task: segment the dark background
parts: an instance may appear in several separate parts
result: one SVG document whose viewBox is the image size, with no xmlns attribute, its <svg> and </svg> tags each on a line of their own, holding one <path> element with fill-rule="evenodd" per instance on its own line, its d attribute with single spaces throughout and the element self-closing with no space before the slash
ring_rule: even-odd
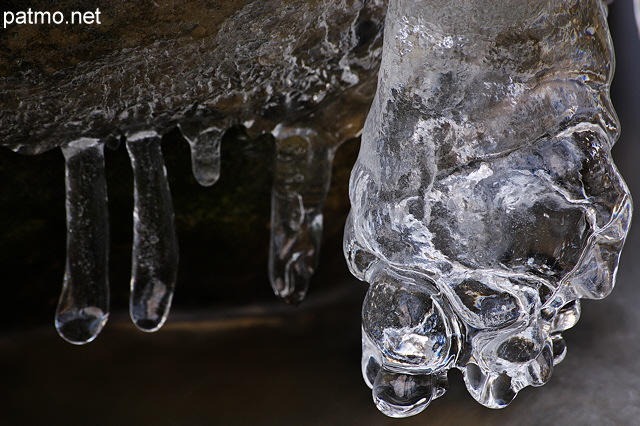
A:
<svg viewBox="0 0 640 426">
<path fill-rule="evenodd" d="M 250 141 L 237 133 L 227 136 L 226 162 L 245 167 L 223 167 L 222 180 L 212 189 L 199 188 L 190 176 L 188 150 L 177 134 L 169 135 L 163 143 L 173 191 L 181 249 L 181 269 L 173 311 L 165 327 L 153 335 L 137 331 L 126 317 L 131 231 L 131 173 L 123 147 L 107 153 L 112 239 L 112 316 L 98 340 L 85 346 L 72 346 L 57 336 L 52 322 L 65 264 L 64 162 L 58 150 L 36 157 L 25 157 L 0 149 L 0 285 L 0 424 L 363 424 L 393 424 L 402 422 L 378 414 L 360 374 L 360 305 L 367 286 L 350 277 L 341 254 L 341 230 L 346 212 L 346 171 L 358 152 L 355 140 L 341 148 L 326 219 L 327 228 L 320 267 L 306 301 L 299 307 L 284 306 L 271 295 L 266 272 L 266 251 L 268 239 L 269 163 L 259 159 L 273 154 L 270 140 Z M 622 256 L 616 290 L 603 301 L 584 301 L 582 318 L 576 327 L 564 333 L 569 348 L 566 359 L 556 367 L 552 381 L 540 389 L 526 388 L 507 409 L 496 411 L 479 406 L 467 393 L 457 370 L 450 373 L 450 390 L 423 413 L 402 424 L 473 425 L 633 425 L 640 420 L 640 262 L 640 227 L 633 226 Z M 610 7 L 610 22 L 617 55 L 617 69 L 611 94 L 622 125 L 622 134 L 613 155 L 634 196 L 640 200 L 640 48 L 630 0 L 618 0 Z"/>
</svg>

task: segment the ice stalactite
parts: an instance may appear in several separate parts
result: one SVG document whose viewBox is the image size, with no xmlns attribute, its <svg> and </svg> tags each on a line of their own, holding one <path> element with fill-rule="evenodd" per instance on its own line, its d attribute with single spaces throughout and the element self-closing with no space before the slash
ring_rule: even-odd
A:
<svg viewBox="0 0 640 426">
<path fill-rule="evenodd" d="M 328 136 L 321 135 L 314 130 L 306 128 L 289 128 L 279 125 L 273 132 L 276 139 L 276 156 L 271 207 L 271 230 L 269 260 L 269 277 L 275 293 L 289 303 L 298 303 L 305 297 L 311 277 L 317 267 L 322 236 L 323 222 L 322 208 L 330 185 L 332 163 L 335 151 L 334 144 L 329 143 Z"/>
<path fill-rule="evenodd" d="M 460 368 L 470 395 L 489 408 L 505 408 L 525 386 L 541 386 L 549 380 L 554 366 L 565 358 L 566 346 L 561 333 L 578 322 L 581 298 L 601 299 L 613 289 L 620 253 L 628 231 L 632 211 L 629 190 L 614 165 L 610 150 L 618 135 L 618 123 L 608 95 L 613 69 L 613 52 L 606 21 L 606 6 L 599 0 L 512 1 L 507 5 L 489 0 L 394 0 L 389 3 L 378 89 L 363 132 L 361 152 L 351 175 L 350 194 L 352 209 L 345 231 L 344 250 L 352 273 L 370 284 L 363 308 L 363 373 L 379 409 L 389 416 L 404 417 L 422 411 L 430 401 L 444 393 L 448 369 Z"/>
<path fill-rule="evenodd" d="M 104 167 L 103 145 L 99 140 L 84 138 L 61 146 L 66 165 L 67 258 L 63 286 L 55 317 L 55 325 L 60 335 L 66 340 L 75 344 L 85 344 L 95 339 L 102 329 L 109 316 L 109 284 L 108 280 L 109 224 L 107 204 L 107 191 Z"/>
<path fill-rule="evenodd" d="M 220 152 L 221 140 L 224 132 L 229 126 L 225 123 L 207 124 L 207 120 L 203 119 L 199 122 L 186 122 L 179 125 L 180 131 L 189 144 L 191 149 L 191 155 L 193 175 L 199 184 L 206 187 L 214 185 L 220 177 Z"/>
<path fill-rule="evenodd" d="M 130 304 L 130 314 L 135 326 L 144 331 L 154 331 L 160 328 L 166 320 L 171 304 L 177 276 L 178 260 L 178 246 L 174 223 L 174 214 L 166 171 L 160 145 L 161 137 L 154 131 L 143 131 L 127 135 L 127 146 L 134 174 L 134 232 Z"/>
</svg>

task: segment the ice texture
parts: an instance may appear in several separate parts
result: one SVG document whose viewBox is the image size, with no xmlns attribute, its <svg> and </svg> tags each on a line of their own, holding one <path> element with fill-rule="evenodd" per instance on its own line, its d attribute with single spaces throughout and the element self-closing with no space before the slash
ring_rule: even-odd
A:
<svg viewBox="0 0 640 426">
<path fill-rule="evenodd" d="M 385 0 L 311 0 L 294 4 L 273 0 L 193 0 L 183 9 L 178 2 L 114 0 L 99 7 L 109 22 L 88 31 L 71 26 L 60 26 L 50 35 L 47 27 L 32 26 L 29 32 L 18 26 L 8 27 L 6 37 L 0 38 L 0 45 L 7 56 L 0 64 L 0 144 L 21 153 L 37 154 L 84 136 L 104 139 L 119 137 L 145 126 L 163 135 L 181 123 L 205 123 L 220 119 L 236 125 L 252 121 L 253 132 L 270 131 L 279 123 L 293 124 L 324 108 L 338 97 L 348 96 L 345 92 L 375 77 L 380 58 L 381 21 L 386 7 Z M 85 0 L 65 0 L 65 8 L 80 10 Z M 54 42 L 57 49 L 35 43 L 34 39 Z M 333 121 L 325 121 L 326 126 L 333 127 Z M 20 3 L 11 6 L 21 11 Z"/>
<path fill-rule="evenodd" d="M 101 331 L 109 316 L 109 291 L 108 268 L 109 246 L 109 224 L 107 204 L 107 190 L 104 167 L 103 144 L 97 139 L 82 138 L 64 145 L 62 149 L 66 164 L 67 258 L 63 286 L 55 316 L 55 324 L 59 334 L 66 340 L 75 344 L 83 344 L 94 340 Z"/>
<path fill-rule="evenodd" d="M 177 278 L 178 258 L 178 247 L 174 224 L 173 206 L 160 144 L 161 139 L 155 131 L 140 131 L 127 136 L 127 148 L 131 161 L 134 177 L 134 238 L 133 242 L 130 305 L 130 314 L 135 326 L 144 331 L 155 331 L 163 325 L 169 312 Z"/>
<path fill-rule="evenodd" d="M 299 303 L 306 294 L 311 276 L 317 267 L 323 226 L 322 208 L 330 185 L 332 163 L 335 150 L 334 146 L 312 129 L 278 127 L 273 131 L 276 138 L 276 158 L 272 196 L 271 229 L 269 259 L 269 277 L 275 293 L 289 303 Z"/>
<path fill-rule="evenodd" d="M 554 367 L 567 353 L 561 332 L 577 323 L 580 311 L 579 298 L 600 299 L 611 291 L 631 215 L 631 198 L 609 152 L 618 135 L 618 122 L 608 96 L 614 61 L 606 19 L 606 6 L 599 0 L 538 0 L 497 2 L 488 0 L 391 0 L 387 14 L 379 85 L 363 131 L 362 148 L 350 180 L 351 211 L 345 231 L 344 250 L 352 274 L 370 284 L 363 308 L 363 373 L 380 411 L 397 418 L 415 414 L 446 390 L 446 371 L 459 367 L 469 392 L 479 403 L 492 408 L 503 408 L 525 387 L 547 383 Z"/>
</svg>

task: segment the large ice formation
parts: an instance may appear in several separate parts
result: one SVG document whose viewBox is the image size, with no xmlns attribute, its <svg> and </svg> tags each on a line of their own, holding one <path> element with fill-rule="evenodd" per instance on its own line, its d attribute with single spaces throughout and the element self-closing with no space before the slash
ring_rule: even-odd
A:
<svg viewBox="0 0 640 426">
<path fill-rule="evenodd" d="M 564 358 L 566 348 L 561 333 L 579 320 L 581 298 L 600 299 L 611 291 L 631 215 L 631 198 L 609 152 L 618 135 L 618 121 L 608 96 L 614 61 L 606 19 L 606 6 L 599 0 L 464 0 L 392 0 L 387 14 L 378 89 L 363 132 L 361 152 L 350 179 L 351 211 L 345 233 L 344 248 L 352 274 L 370 284 L 363 308 L 363 374 L 381 411 L 396 418 L 416 414 L 446 391 L 448 369 L 460 368 L 470 394 L 483 405 L 493 408 L 505 407 L 526 385 L 540 386 L 549 380 L 554 365 Z"/>
</svg>

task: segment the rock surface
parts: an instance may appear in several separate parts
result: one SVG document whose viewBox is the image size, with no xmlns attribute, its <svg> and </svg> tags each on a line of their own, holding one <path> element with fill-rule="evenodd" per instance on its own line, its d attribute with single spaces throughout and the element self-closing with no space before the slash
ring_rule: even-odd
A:
<svg viewBox="0 0 640 426">
<path fill-rule="evenodd" d="M 74 11 L 92 11 L 100 7 L 101 25 L 9 25 L 0 36 L 0 144 L 20 152 L 36 154 L 81 137 L 105 139 L 135 131 L 153 129 L 163 134 L 182 122 L 210 120 L 227 124 L 252 123 L 257 131 L 269 130 L 279 123 L 291 123 L 324 108 L 339 95 L 344 99 L 350 96 L 361 97 L 362 93 L 355 89 L 351 95 L 344 93 L 375 80 L 380 51 L 380 38 L 385 2 L 353 0 L 339 1 L 223 1 L 191 0 L 135 1 L 116 0 L 105 4 L 76 0 L 58 1 L 54 10 L 49 1 L 30 2 L 32 11 L 62 11 L 67 18 Z M 24 11 L 23 2 L 7 1 L 4 9 L 15 12 Z M 334 117 L 325 123 L 339 131 Z"/>
</svg>

